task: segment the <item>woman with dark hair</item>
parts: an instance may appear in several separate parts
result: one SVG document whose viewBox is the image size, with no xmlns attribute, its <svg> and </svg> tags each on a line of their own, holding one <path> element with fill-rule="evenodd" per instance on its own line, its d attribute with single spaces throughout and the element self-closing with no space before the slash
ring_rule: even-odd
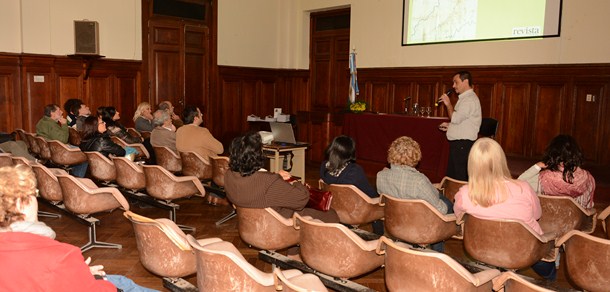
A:
<svg viewBox="0 0 610 292">
<path fill-rule="evenodd" d="M 282 170 L 277 173 L 272 173 L 263 169 L 264 159 L 261 136 L 254 132 L 235 138 L 232 142 L 230 148 L 230 157 L 229 170 L 225 175 L 225 189 L 229 200 L 238 207 L 253 208 L 265 208 L 270 207 L 286 218 L 290 218 L 295 211 L 301 215 L 310 216 L 328 223 L 337 223 L 339 218 L 333 209 L 326 212 L 305 208 L 309 199 L 309 192 L 306 186 L 296 181 L 287 182 L 292 176 L 287 172 Z"/>
<path fill-rule="evenodd" d="M 372 198 L 379 196 L 377 192 L 370 184 L 361 166 L 355 163 L 355 143 L 351 137 L 342 135 L 335 137 L 326 150 L 326 160 L 322 162 L 320 169 L 320 178 L 327 184 L 346 184 L 355 186 L 367 195 Z"/>
<path fill-rule="evenodd" d="M 107 157 L 111 154 L 115 156 L 125 156 L 126 152 L 122 147 L 112 141 L 108 134 L 107 134 L 105 122 L 97 117 L 89 116 L 84 121 L 83 125 L 82 138 L 80 148 L 83 151 L 96 151 Z"/>
<path fill-rule="evenodd" d="M 127 131 L 125 127 L 119 122 L 120 118 L 120 114 L 115 107 L 109 106 L 111 107 L 104 107 L 101 109 L 102 115 L 101 114 L 102 120 L 106 123 L 106 127 L 110 136 L 115 136 L 121 139 L 130 144 L 135 143 L 142 143 L 142 138 L 138 137 L 131 136 Z"/>
<path fill-rule="evenodd" d="M 581 168 L 584 161 L 584 156 L 575 139 L 569 135 L 559 135 L 551 140 L 545 151 L 542 161 L 535 164 L 518 177 L 520 179 L 526 181 L 538 192 L 546 195 L 565 196 L 573 197 L 583 208 L 592 208 L 594 205 L 595 180 L 589 172 Z"/>
</svg>

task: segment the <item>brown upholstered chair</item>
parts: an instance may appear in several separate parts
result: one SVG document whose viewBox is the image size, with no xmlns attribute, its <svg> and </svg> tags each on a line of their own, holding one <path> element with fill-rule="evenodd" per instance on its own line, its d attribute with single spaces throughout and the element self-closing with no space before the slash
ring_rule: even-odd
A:
<svg viewBox="0 0 610 292">
<path fill-rule="evenodd" d="M 511 271 L 507 271 L 509 272 L 504 272 L 499 276 L 493 279 L 493 291 L 516 292 L 550 292 L 554 291 L 539 286 L 525 279 L 521 276 Z"/>
<path fill-rule="evenodd" d="M 449 256 L 445 254 L 429 250 L 417 250 L 406 244 L 402 243 L 396 243 L 384 236 L 381 236 L 377 252 L 380 254 L 385 254 L 385 282 L 389 291 L 491 291 L 492 285 L 492 279 L 500 274 L 499 270 L 493 269 L 485 270 L 475 274 L 472 274 L 461 265 Z"/>
<path fill-rule="evenodd" d="M 595 208 L 585 209 L 572 198 L 565 196 L 560 196 L 538 195 L 542 209 L 542 215 L 538 222 L 544 232 L 554 232 L 559 238 L 571 230 L 579 230 L 587 233 L 591 233 L 595 230 L 597 219 L 597 214 Z"/>
<path fill-rule="evenodd" d="M 406 242 L 423 246 L 443 241 L 457 235 L 460 231 L 459 227 L 456 223 L 456 218 L 454 214 L 442 214 L 434 207 L 427 202 L 419 199 L 415 200 L 401 199 L 383 194 L 381 196 L 381 203 L 384 207 L 385 219 L 384 224 L 386 232 L 395 238 Z"/>
<path fill-rule="evenodd" d="M 607 207 L 607 208 L 602 211 L 599 215 L 599 218 L 602 222 L 602 226 L 605 232 L 606 232 L 607 238 L 610 238 L 610 206 Z"/>
<path fill-rule="evenodd" d="M 78 147 L 80 145 L 81 141 L 81 133 L 74 128 L 70 127 L 69 130 L 69 134 L 68 143 L 70 144 Z"/>
<path fill-rule="evenodd" d="M 32 164 L 31 166 L 37 180 L 37 188 L 38 188 L 40 197 L 54 205 L 57 205 L 63 201 L 63 195 L 62 190 L 57 177 L 59 175 L 69 175 L 65 170 L 56 168 L 48 168 L 41 164 Z"/>
<path fill-rule="evenodd" d="M 146 178 L 143 170 L 141 166 L 130 160 L 124 157 L 113 157 L 112 160 L 114 164 L 116 172 L 116 181 L 118 185 L 130 191 L 135 192 L 146 188 Z"/>
<path fill-rule="evenodd" d="M 564 246 L 566 267 L 568 276 L 578 287 L 587 291 L 610 291 L 610 240 L 604 239 L 590 235 L 580 231 L 574 230 L 569 232 L 557 240 L 556 246 Z"/>
<path fill-rule="evenodd" d="M 177 199 L 193 196 L 194 195 L 204 197 L 206 193 L 204 188 L 200 181 L 196 177 L 190 176 L 183 176 L 177 177 L 163 167 L 156 165 L 144 165 L 143 169 L 146 179 L 146 188 L 148 195 L 157 200 L 161 200 L 167 202 Z M 170 213 L 170 219 L 176 223 L 176 209 L 180 207 L 174 203 Z M 194 231 L 195 229 L 191 227 L 180 225 L 180 227 L 184 230 Z"/>
<path fill-rule="evenodd" d="M 441 181 L 440 183 L 437 183 L 433 185 L 438 189 L 452 202 L 454 202 L 454 198 L 459 189 L 460 188 L 468 183 L 467 181 L 462 181 L 458 180 L 448 177 L 444 177 Z"/>
<path fill-rule="evenodd" d="M 380 198 L 371 198 L 369 197 L 356 187 L 352 185 L 342 185 L 336 184 L 326 185 L 321 179 L 319 182 L 321 189 L 332 191 L 333 197 L 330 207 L 336 211 L 341 223 L 355 225 L 366 224 L 384 217 L 384 207 L 379 205 Z"/>
<path fill-rule="evenodd" d="M 141 132 L 140 133 L 141 137 L 144 139 L 149 139 L 151 135 L 151 131 L 143 131 Z"/>
<path fill-rule="evenodd" d="M 124 148 L 126 147 L 130 147 L 135 148 L 138 152 L 137 158 L 146 160 L 150 158 L 150 154 L 146 148 L 142 143 L 135 143 L 129 144 L 124 141 L 125 140 L 118 138 L 120 137 L 112 136 L 111 138 L 113 142 L 119 145 Z"/>
<path fill-rule="evenodd" d="M 212 166 L 208 159 L 205 159 L 197 153 L 189 151 L 190 152 L 179 152 L 181 160 L 182 166 L 181 170 L 183 175 L 194 176 L 201 180 L 210 180 L 212 177 Z"/>
<path fill-rule="evenodd" d="M 0 153 L 0 167 L 13 166 L 12 154 L 10 153 Z"/>
<path fill-rule="evenodd" d="M 147 270 L 156 275 L 164 278 L 164 281 L 177 282 L 179 278 L 194 274 L 197 270 L 196 265 L 196 260 L 191 247 L 186 240 L 186 235 L 173 221 L 164 218 L 156 219 L 148 218 L 128 211 L 123 213 L 125 217 L 129 219 L 133 226 L 140 261 Z"/>
<path fill-rule="evenodd" d="M 197 240 L 190 235 L 186 235 L 189 243 L 195 251 L 197 263 L 197 284 L 199 291 L 276 291 L 276 280 L 273 273 L 266 273 L 257 269 L 248 262 L 232 243 L 216 238 L 209 238 Z M 299 270 L 288 270 L 283 272 L 284 276 L 288 279 L 295 282 L 302 282 L 297 279 L 304 276 Z M 309 279 L 310 275 L 305 278 Z"/>
<path fill-rule="evenodd" d="M 467 214 L 464 216 L 463 239 L 464 247 L 467 253 L 473 258 L 487 264 L 506 269 L 519 269 L 528 267 L 540 260 L 551 261 L 555 261 L 557 251 L 554 247 L 555 234 L 551 233 L 547 233 L 540 235 L 530 227 L 522 222 L 517 220 L 499 219 L 481 219 L 471 215 Z"/>
<path fill-rule="evenodd" d="M 277 267 L 274 267 L 273 272 L 279 281 L 276 286 L 276 290 L 280 291 L 291 292 L 319 292 L 329 291 L 323 284 L 317 276 L 312 274 L 304 274 L 299 276 L 293 277 L 289 279 L 286 272 L 281 270 Z M 277 286 L 277 285 L 281 285 L 281 287 Z"/>
<path fill-rule="evenodd" d="M 23 164 L 30 165 L 36 163 L 32 161 L 31 161 L 24 157 L 16 156 L 14 156 L 10 159 L 12 159 L 13 165 Z"/>
<path fill-rule="evenodd" d="M 97 180 L 109 184 L 117 179 L 117 173 L 116 168 L 113 161 L 103 155 L 99 152 L 95 151 L 88 152 L 84 152 L 89 162 L 89 168 L 91 176 Z"/>
<path fill-rule="evenodd" d="M 121 248 L 121 244 L 116 244 L 97 241 L 96 225 L 100 221 L 90 215 L 101 212 L 108 212 L 120 207 L 127 211 L 129 210 L 129 205 L 127 201 L 120 192 L 115 188 L 110 187 L 98 188 L 90 179 L 78 179 L 70 175 L 57 175 L 63 194 L 63 201 L 66 209 L 84 219 L 88 223 L 89 233 L 89 242 L 80 248 L 83 252 L 95 247 L 108 248 Z"/>
<path fill-rule="evenodd" d="M 295 213 L 295 228 L 300 229 L 301 234 L 300 239 L 300 255 L 304 263 L 313 269 L 332 276 L 345 279 L 355 277 L 379 268 L 384 262 L 384 258 L 375 252 L 379 240 L 365 241 L 345 226 L 337 223 L 326 223 L 307 217 L 303 217 Z"/>
<path fill-rule="evenodd" d="M 229 158 L 224 156 L 213 156 L 215 157 L 211 157 L 212 171 L 212 180 L 216 185 L 220 187 L 224 187 L 224 177 L 226 172 L 229 168 Z"/>
<path fill-rule="evenodd" d="M 277 250 L 282 249 L 296 245 L 299 241 L 299 231 L 294 228 L 293 219 L 289 219 L 285 218 L 271 208 L 246 208 L 236 207 L 238 222 L 238 228 L 239 234 L 243 241 L 250 245 L 260 249 L 271 250 Z"/>
<path fill-rule="evenodd" d="M 44 138 L 39 136 L 35 136 L 34 139 L 35 143 L 38 145 L 39 153 L 41 160 L 47 161 L 51 160 L 52 156 L 48 143 Z"/>
<path fill-rule="evenodd" d="M 142 138 L 142 137 L 141 133 L 134 128 L 126 128 L 128 134 L 135 137 L 139 137 Z"/>
<path fill-rule="evenodd" d="M 182 162 L 180 156 L 173 151 L 167 147 L 163 146 L 154 146 L 153 149 L 154 149 L 157 163 L 157 165 L 161 166 L 167 170 L 174 173 L 182 171 Z"/>
<path fill-rule="evenodd" d="M 29 148 L 29 150 L 34 156 L 39 157 L 40 155 L 40 149 L 35 139 L 36 135 L 33 133 L 26 132 L 25 134 L 26 140 L 25 140 Z"/>
<path fill-rule="evenodd" d="M 29 139 L 26 137 L 26 133 L 25 130 L 18 128 L 20 129 L 16 129 L 15 131 L 17 134 L 20 140 L 26 143 L 29 152 L 31 148 Z"/>
<path fill-rule="evenodd" d="M 58 165 L 63 165 L 61 166 L 68 167 L 74 165 L 81 164 L 87 161 L 87 156 L 78 148 L 72 148 L 68 147 L 68 145 L 56 140 L 46 141 L 51 153 L 51 161 Z"/>
</svg>

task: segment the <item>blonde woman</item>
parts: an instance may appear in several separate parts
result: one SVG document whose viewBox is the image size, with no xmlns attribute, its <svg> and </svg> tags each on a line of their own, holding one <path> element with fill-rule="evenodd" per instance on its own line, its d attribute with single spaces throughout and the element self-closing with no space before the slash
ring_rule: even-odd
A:
<svg viewBox="0 0 610 292">
<path fill-rule="evenodd" d="M 139 132 L 150 132 L 154 129 L 152 121 L 153 119 L 150 103 L 146 102 L 141 102 L 138 106 L 134 114 L 133 120 L 135 123 L 135 129 Z"/>
<path fill-rule="evenodd" d="M 528 183 L 524 181 L 512 179 L 507 164 L 506 157 L 501 147 L 495 140 L 488 138 L 480 138 L 474 144 L 470 151 L 468 158 L 468 173 L 469 177 L 468 184 L 462 187 L 455 196 L 454 212 L 458 219 L 466 213 L 484 219 L 511 219 L 521 221 L 528 225 L 535 231 L 542 235 L 543 231 L 537 221 L 541 215 L 541 206 L 536 193 Z M 549 263 L 540 261 L 532 266 L 533 270 L 547 280 L 556 280 L 556 270 L 554 262 Z"/>
</svg>

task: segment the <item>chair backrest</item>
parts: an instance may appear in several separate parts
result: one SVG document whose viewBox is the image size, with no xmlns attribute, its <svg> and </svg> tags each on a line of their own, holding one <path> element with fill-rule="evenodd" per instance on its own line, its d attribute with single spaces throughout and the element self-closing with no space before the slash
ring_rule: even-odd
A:
<svg viewBox="0 0 610 292">
<path fill-rule="evenodd" d="M 385 216 L 384 223 L 385 230 L 392 236 L 403 241 L 415 244 L 424 245 L 440 242 L 450 238 L 458 233 L 459 227 L 456 223 L 456 218 L 454 214 L 444 215 L 427 202 L 423 200 L 415 200 L 399 199 L 383 194 L 381 200 L 385 208 L 384 211 Z"/>
<path fill-rule="evenodd" d="M 273 274 L 264 272 L 259 270 L 248 262 L 232 243 L 216 238 L 210 238 L 197 240 L 190 235 L 187 235 L 187 239 L 195 252 L 197 263 L 197 284 L 199 291 L 275 291 L 274 278 Z"/>
<path fill-rule="evenodd" d="M 90 174 L 96 179 L 100 181 L 109 182 L 117 180 L 117 174 L 116 170 L 115 165 L 112 161 L 100 153 L 101 152 L 94 151 L 90 152 L 84 152 L 89 162 L 89 166 Z"/>
<path fill-rule="evenodd" d="M 587 233 L 591 233 L 595 230 L 597 218 L 596 210 L 593 208 L 589 209 L 585 209 L 572 198 L 567 196 L 559 196 L 539 195 L 539 198 L 542 210 L 542 215 L 538 222 L 544 232 L 555 232 L 558 238 L 562 236 L 569 231 L 574 230 L 580 230 Z"/>
<path fill-rule="evenodd" d="M 182 175 L 196 176 L 199 180 L 210 179 L 212 178 L 212 166 L 209 161 L 208 161 L 195 152 L 188 151 L 190 152 L 179 152 L 181 160 L 182 166 Z"/>
<path fill-rule="evenodd" d="M 61 165 L 75 165 L 80 164 L 87 161 L 87 156 L 78 148 L 69 148 L 68 145 L 56 140 L 51 140 L 46 143 L 51 153 L 51 160 L 55 163 Z"/>
<path fill-rule="evenodd" d="M 553 251 L 554 244 L 554 240 L 547 237 L 538 235 L 536 232 L 522 222 L 517 220 L 491 219 L 483 219 L 467 214 L 464 217 L 464 229 L 463 240 L 464 248 L 470 256 L 479 261 L 495 266 L 507 269 L 518 269 L 525 268 L 546 257 Z"/>
<path fill-rule="evenodd" d="M 610 206 L 607 207 L 607 208 L 602 211 L 599 215 L 599 219 L 602 221 L 602 225 L 605 232 L 606 232 L 607 238 L 610 238 Z"/>
<path fill-rule="evenodd" d="M 224 180 L 226 171 L 229 169 L 229 158 L 224 156 L 214 156 L 216 157 L 211 157 L 212 169 L 212 179 L 214 183 L 218 186 L 223 187 L 225 186 Z"/>
<path fill-rule="evenodd" d="M 204 196 L 205 194 L 205 190 L 200 182 L 196 177 L 190 176 L 183 176 L 177 177 L 163 167 L 156 165 L 144 165 L 143 169 L 146 179 L 146 189 L 148 194 L 152 197 L 163 200 L 171 200 L 195 195 Z"/>
<path fill-rule="evenodd" d="M 38 146 L 39 152 L 40 157 L 45 160 L 49 160 L 53 157 L 52 156 L 49 146 L 47 142 L 44 138 L 39 136 L 35 136 L 34 138 L 35 142 Z"/>
<path fill-rule="evenodd" d="M 326 223 L 307 217 L 303 217 L 295 213 L 295 227 L 300 229 L 301 234 L 300 241 L 300 254 L 303 262 L 313 269 L 332 276 L 342 278 L 350 278 L 358 276 L 371 271 L 381 266 L 384 261 L 383 257 L 376 254 L 375 250 L 379 240 L 366 241 L 361 238 L 342 224 L 334 223 Z"/>
<path fill-rule="evenodd" d="M 130 220 L 133 225 L 140 261 L 147 270 L 159 276 L 164 277 L 177 278 L 187 276 L 196 273 L 196 260 L 192 250 L 186 239 L 186 235 L 173 221 L 164 218 L 158 219 L 152 219 L 127 211 L 123 215 Z"/>
<path fill-rule="evenodd" d="M 370 223 L 371 222 L 383 218 L 383 207 L 379 205 L 379 198 L 371 198 L 369 197 L 356 187 L 351 185 L 330 184 L 332 185 L 322 185 L 323 189 L 331 191 L 333 196 L 330 207 L 336 211 L 341 223 L 354 225 Z"/>
<path fill-rule="evenodd" d="M 474 275 L 449 256 L 445 254 L 429 250 L 416 250 L 405 244 L 396 243 L 384 236 L 380 237 L 379 253 L 385 253 L 385 283 L 390 291 L 491 291 L 492 285 L 492 279 L 500 274 L 500 271 L 495 269 L 485 270 Z M 381 250 L 381 246 L 385 246 L 385 250 Z"/>
<path fill-rule="evenodd" d="M 587 234 L 580 231 L 573 230 L 569 232 L 557 241 L 557 246 L 564 245 L 565 255 L 565 259 L 568 277 L 579 287 L 587 291 L 608 291 L 610 286 L 610 240 L 604 239 Z"/>
<path fill-rule="evenodd" d="M 244 242 L 257 248 L 269 250 L 276 250 L 286 248 L 298 244 L 299 240 L 299 231 L 293 228 L 293 218 L 288 219 L 283 217 L 271 208 L 248 208 L 236 207 L 238 222 L 238 228 L 239 234 Z"/>
<path fill-rule="evenodd" d="M 18 134 L 19 139 L 25 143 L 26 143 L 28 150 L 32 149 L 31 148 L 29 139 L 26 137 L 26 133 L 25 130 L 19 128 L 14 131 Z"/>
<path fill-rule="evenodd" d="M 28 145 L 31 152 L 36 155 L 40 155 L 40 147 L 39 147 L 37 142 L 36 141 L 35 134 L 26 132 L 25 134 L 27 142 Z"/>
<path fill-rule="evenodd" d="M 488 117 L 484 117 L 486 118 L 482 118 L 481 125 L 479 131 L 479 135 L 482 137 L 489 137 L 493 139 L 495 136 L 497 131 L 498 125 L 498 120 Z"/>
<path fill-rule="evenodd" d="M 142 138 L 142 137 L 141 133 L 136 130 L 135 128 L 126 128 L 128 134 L 135 137 L 139 137 Z"/>
<path fill-rule="evenodd" d="M 550 290 L 539 286 L 525 279 L 521 276 L 511 271 L 507 271 L 509 272 L 504 272 L 499 276 L 493 279 L 493 291 L 516 292 L 551 292 L 556 290 Z"/>
<path fill-rule="evenodd" d="M 112 187 L 98 188 L 89 179 L 78 179 L 70 175 L 57 175 L 63 194 L 63 201 L 67 209 L 76 214 L 91 214 L 105 211 L 109 211 L 121 207 L 128 212 L 129 206 L 127 201 L 117 189 Z"/>
<path fill-rule="evenodd" d="M 158 165 L 161 166 L 171 172 L 180 172 L 182 169 L 182 162 L 180 157 L 173 151 L 167 147 L 163 146 L 154 146 L 153 148 L 155 152 L 156 160 Z"/>
<path fill-rule="evenodd" d="M 111 136 L 112 141 L 120 146 L 124 148 L 126 147 L 130 147 L 135 148 L 138 152 L 137 158 L 138 157 L 144 159 L 148 159 L 150 158 L 150 154 L 146 148 L 142 143 L 135 143 L 129 144 L 122 139 L 116 136 Z"/>
<path fill-rule="evenodd" d="M 303 274 L 295 276 L 290 277 L 286 275 L 283 271 L 276 267 L 274 267 L 273 272 L 279 281 L 277 285 L 282 285 L 282 287 L 276 287 L 276 290 L 280 291 L 291 292 L 323 292 L 328 290 L 323 284 L 317 276 L 313 274 Z M 293 271 L 292 269 L 291 274 L 294 274 Z"/>
<path fill-rule="evenodd" d="M 439 185 L 441 190 L 445 197 L 449 199 L 452 202 L 454 202 L 455 194 L 459 191 L 459 187 L 460 188 L 468 183 L 467 181 L 463 181 L 454 179 L 449 177 L 444 177 L 441 181 Z"/>
<path fill-rule="evenodd" d="M 135 191 L 143 189 L 146 187 L 146 178 L 142 167 L 138 165 L 132 161 L 124 157 L 113 157 L 112 160 L 115 166 L 116 174 L 116 181 L 118 185 L 129 190 Z"/>
<path fill-rule="evenodd" d="M 10 153 L 0 153 L 0 167 L 13 166 L 12 154 Z"/>
<path fill-rule="evenodd" d="M 44 199 L 48 201 L 54 202 L 58 202 L 63 201 L 63 195 L 61 187 L 58 180 L 56 176 L 59 175 L 69 175 L 64 170 L 60 169 L 49 169 L 41 164 L 32 164 L 31 166 L 37 180 L 37 187 L 39 191 L 39 195 Z"/>
<path fill-rule="evenodd" d="M 69 134 L 68 143 L 75 146 L 79 146 L 82 138 L 81 137 L 81 133 L 77 130 L 74 128 L 70 127 L 69 130 Z"/>
</svg>

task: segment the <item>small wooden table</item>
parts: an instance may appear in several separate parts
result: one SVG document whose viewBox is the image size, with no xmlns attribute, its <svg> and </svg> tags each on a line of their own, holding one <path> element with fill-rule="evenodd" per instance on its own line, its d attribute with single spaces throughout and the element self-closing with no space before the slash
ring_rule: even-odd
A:
<svg viewBox="0 0 610 292">
<path fill-rule="evenodd" d="M 270 172 L 277 172 L 283 169 L 283 164 L 284 158 L 288 159 L 288 165 L 292 164 L 291 170 L 289 171 L 293 176 L 300 177 L 303 182 L 305 181 L 305 151 L 310 145 L 306 143 L 299 143 L 301 144 L 294 145 L 272 144 L 263 146 L 263 150 L 267 158 L 270 158 Z"/>
</svg>

